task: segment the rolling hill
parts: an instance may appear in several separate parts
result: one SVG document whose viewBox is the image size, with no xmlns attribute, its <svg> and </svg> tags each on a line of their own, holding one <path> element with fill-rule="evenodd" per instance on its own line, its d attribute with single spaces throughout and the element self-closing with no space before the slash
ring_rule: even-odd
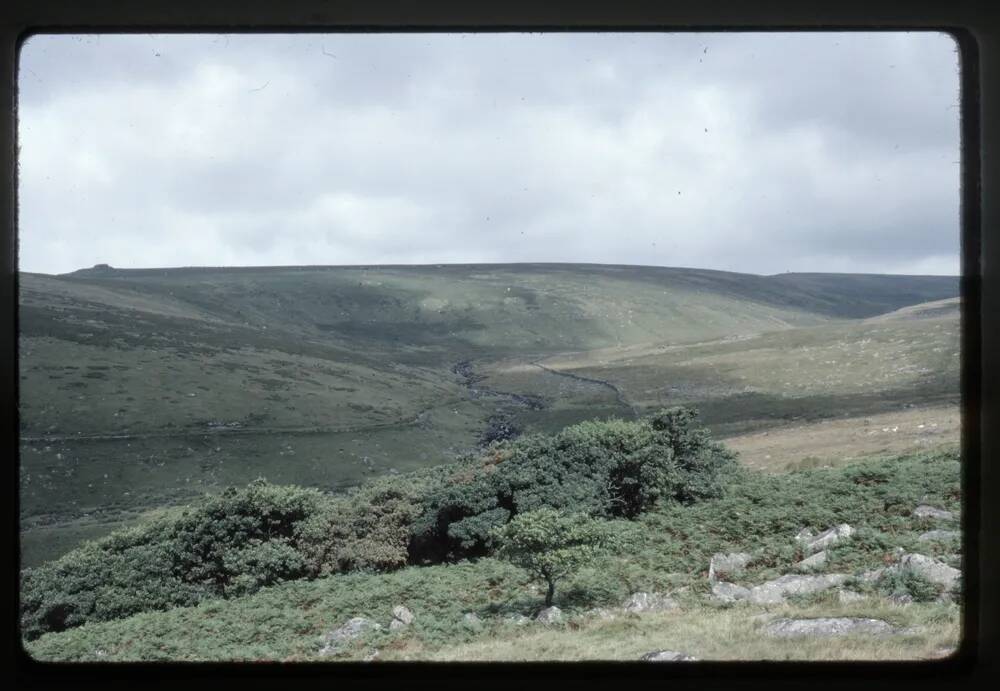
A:
<svg viewBox="0 0 1000 691">
<path fill-rule="evenodd" d="M 271 481 L 338 489 L 372 475 L 432 466 L 474 447 L 499 417 L 526 431 L 550 431 L 589 417 L 631 416 L 661 405 L 695 403 L 712 429 L 725 435 L 789 423 L 958 401 L 957 277 L 794 274 L 763 276 L 693 269 L 567 264 L 494 265 L 123 269 L 94 268 L 57 276 L 23 273 L 20 277 L 20 382 L 22 539 L 24 563 L 37 563 L 91 537 L 193 496 L 264 476 Z"/>
</svg>

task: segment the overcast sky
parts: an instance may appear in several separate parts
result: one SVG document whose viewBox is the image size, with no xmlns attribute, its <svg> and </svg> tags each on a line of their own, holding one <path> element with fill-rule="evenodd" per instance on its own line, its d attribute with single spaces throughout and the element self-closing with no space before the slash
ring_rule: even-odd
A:
<svg viewBox="0 0 1000 691">
<path fill-rule="evenodd" d="M 953 41 L 943 34 L 536 34 L 35 36 L 23 46 L 19 79 L 20 201 L 20 268 L 56 274 L 103 262 L 119 267 L 556 261 L 700 267 L 766 274 L 797 271 L 957 274 L 959 270 L 959 67 Z"/>
</svg>

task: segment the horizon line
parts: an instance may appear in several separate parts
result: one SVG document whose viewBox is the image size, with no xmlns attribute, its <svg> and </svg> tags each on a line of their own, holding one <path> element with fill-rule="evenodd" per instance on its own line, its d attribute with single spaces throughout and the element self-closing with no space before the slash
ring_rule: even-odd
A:
<svg viewBox="0 0 1000 691">
<path fill-rule="evenodd" d="M 187 265 L 169 266 L 123 267 L 102 263 L 61 273 L 51 273 L 18 269 L 18 274 L 32 274 L 55 277 L 71 276 L 83 272 L 118 271 L 126 272 L 139 271 L 227 270 L 296 269 L 345 269 L 478 267 L 549 266 L 566 267 L 573 266 L 619 268 L 663 269 L 671 270 L 696 271 L 747 275 L 765 278 L 788 275 L 894 276 L 960 278 L 962 274 L 926 274 L 877 272 L 794 270 L 767 274 L 744 271 L 701 267 L 589 262 L 526 261 L 522 262 L 443 262 L 407 263 L 314 264 L 234 265 Z"/>
</svg>

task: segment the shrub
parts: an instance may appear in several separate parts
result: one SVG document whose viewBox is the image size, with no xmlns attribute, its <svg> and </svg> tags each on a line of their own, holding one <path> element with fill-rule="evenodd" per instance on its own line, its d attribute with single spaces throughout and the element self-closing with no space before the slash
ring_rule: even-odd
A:
<svg viewBox="0 0 1000 691">
<path fill-rule="evenodd" d="M 927 602 L 935 600 L 940 594 L 941 590 L 938 586 L 919 574 L 907 569 L 886 571 L 876 583 L 876 589 L 886 595 L 898 597 L 908 595 L 916 602 Z"/>
<path fill-rule="evenodd" d="M 400 480 L 382 479 L 365 486 L 348 498 L 335 498 L 324 511 L 318 512 L 303 526 L 303 548 L 313 573 L 319 575 L 354 570 L 385 571 L 406 565 L 412 523 L 420 512 L 417 493 Z"/>
<path fill-rule="evenodd" d="M 556 583 L 591 562 L 605 549 L 614 543 L 612 534 L 606 527 L 582 514 L 567 514 L 547 508 L 543 508 L 518 515 L 504 526 L 494 529 L 493 534 L 499 545 L 498 556 L 526 570 L 533 577 L 544 581 L 547 586 L 545 606 L 552 606 Z"/>
<path fill-rule="evenodd" d="M 23 572 L 21 594 L 21 624 L 27 639 L 94 621 L 112 620 L 145 611 L 192 605 L 209 598 L 249 594 L 263 586 L 310 575 L 310 565 L 303 551 L 304 543 L 302 531 L 305 521 L 322 507 L 323 497 L 317 490 L 275 486 L 259 480 L 240 490 L 232 488 L 183 512 L 179 517 L 162 518 L 140 527 L 117 531 L 106 538 L 88 543 L 53 562 Z"/>
<path fill-rule="evenodd" d="M 495 446 L 482 456 L 459 463 L 425 496 L 423 516 L 415 523 L 410 553 L 413 562 L 430 562 L 487 554 L 492 547 L 492 532 L 518 514 L 545 507 L 570 510 L 595 517 L 632 519 L 655 505 L 669 502 L 689 503 L 721 494 L 724 471 L 735 465 L 733 454 L 711 440 L 706 430 L 694 428 L 695 411 L 677 407 L 640 421 L 609 420 L 584 422 L 567 428 L 553 436 L 536 434 Z"/>
</svg>

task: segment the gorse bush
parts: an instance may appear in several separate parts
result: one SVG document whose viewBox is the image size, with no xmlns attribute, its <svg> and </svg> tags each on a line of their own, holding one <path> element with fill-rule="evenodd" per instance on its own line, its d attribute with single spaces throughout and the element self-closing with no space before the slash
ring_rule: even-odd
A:
<svg viewBox="0 0 1000 691">
<path fill-rule="evenodd" d="M 686 504 L 721 494 L 723 474 L 734 467 L 734 456 L 694 426 L 694 412 L 678 407 L 637 422 L 615 420 L 577 424 L 554 436 L 536 435 L 494 445 L 476 457 L 407 476 L 377 479 L 345 495 L 328 496 L 315 489 L 275 486 L 259 480 L 240 490 L 231 488 L 182 512 L 86 545 L 50 563 L 22 574 L 22 626 L 28 638 L 94 621 L 124 617 L 139 612 L 196 604 L 206 599 L 240 597 L 277 583 L 350 571 L 387 571 L 412 563 L 431 563 L 489 554 L 497 530 L 520 514 L 548 508 L 600 518 L 634 518 L 657 504 Z"/>
<path fill-rule="evenodd" d="M 683 504 L 720 495 L 724 473 L 735 466 L 734 454 L 710 440 L 707 431 L 694 427 L 695 411 L 676 407 L 640 421 L 581 422 L 553 436 L 534 435 L 496 445 L 483 455 L 454 466 L 451 475 L 425 496 L 425 511 L 415 525 L 410 557 L 415 562 L 431 562 L 487 554 L 493 546 L 493 531 L 515 515 L 545 507 L 568 510 L 602 518 L 633 518 L 656 504 L 670 502 Z"/>
<path fill-rule="evenodd" d="M 323 511 L 318 511 L 303 525 L 303 548 L 315 575 L 357 570 L 383 571 L 406 565 L 412 523 L 420 513 L 419 494 L 413 487 L 393 479 L 375 480 L 349 497 L 332 499 Z"/>
<path fill-rule="evenodd" d="M 430 647 L 470 640 L 475 634 L 462 625 L 463 613 L 472 611 L 484 618 L 486 632 L 501 629 L 506 614 L 533 614 L 541 596 L 530 591 L 525 570 L 493 557 L 405 569 L 376 565 L 398 563 L 403 551 L 401 530 L 365 533 L 371 502 L 383 504 L 383 517 L 403 516 L 440 484 L 467 466 L 440 467 L 412 476 L 370 483 L 345 496 L 323 497 L 315 514 L 295 524 L 293 539 L 275 542 L 305 551 L 308 576 L 236 598 L 240 576 L 230 577 L 229 596 L 209 584 L 184 581 L 170 571 L 170 519 L 119 532 L 26 574 L 32 585 L 22 589 L 27 638 L 62 628 L 77 628 L 30 641 L 27 647 L 39 659 L 95 660 L 95 650 L 107 651 L 106 660 L 282 659 L 315 655 L 318 635 L 354 616 L 364 616 L 386 623 L 395 604 L 406 604 L 418 617 L 403 633 L 385 631 L 385 645 L 407 642 Z M 956 545 L 918 541 L 923 525 L 909 514 L 883 509 L 887 495 L 911 507 L 924 502 L 952 511 L 959 510 L 960 468 L 958 453 L 938 452 L 864 461 L 845 468 L 815 469 L 776 476 L 748 471 L 726 473 L 722 495 L 685 504 L 677 501 L 661 501 L 634 519 L 596 520 L 614 538 L 615 547 L 559 580 L 553 600 L 571 616 L 596 606 L 614 606 L 634 592 L 672 592 L 683 586 L 696 601 L 708 594 L 707 567 L 713 552 L 747 551 L 754 557 L 741 584 L 753 585 L 787 572 L 803 555 L 793 536 L 804 526 L 817 531 L 846 521 L 856 529 L 854 536 L 829 548 L 829 571 L 855 574 L 882 566 L 898 546 L 948 561 Z M 909 572 L 876 584 L 850 587 L 882 595 L 907 593 L 922 602 L 939 591 Z M 287 569 L 261 556 L 248 569 Z M 333 554 L 361 554 L 367 567 L 352 558 L 338 563 Z M 351 571 L 310 581 L 312 574 L 333 573 L 350 563 Z M 856 482 L 870 470 L 878 470 L 879 482 Z M 524 555 L 544 554 L 543 545 L 534 544 Z M 394 525 L 371 515 L 372 528 Z M 384 536 L 385 542 L 368 543 L 356 538 Z M 390 561 L 375 557 L 389 546 Z M 188 510 L 189 517 L 197 515 L 203 503 Z"/>
<path fill-rule="evenodd" d="M 272 486 L 259 479 L 242 490 L 230 489 L 172 518 L 161 518 L 146 525 L 114 533 L 103 539 L 88 543 L 55 561 L 23 573 L 21 598 L 22 628 L 27 637 L 95 621 L 119 618 L 139 612 L 195 604 L 207 598 L 247 594 L 268 585 L 305 576 L 315 569 L 304 556 L 302 528 L 306 519 L 322 507 L 322 496 L 317 490 Z"/>
</svg>

